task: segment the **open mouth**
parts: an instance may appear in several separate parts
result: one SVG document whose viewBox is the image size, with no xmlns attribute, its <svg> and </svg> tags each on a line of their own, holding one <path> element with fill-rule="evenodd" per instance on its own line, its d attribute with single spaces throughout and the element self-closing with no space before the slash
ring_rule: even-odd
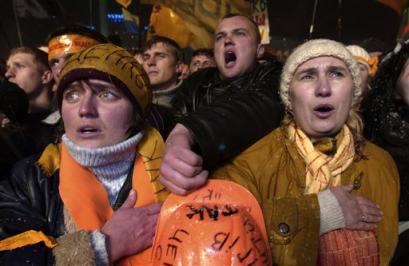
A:
<svg viewBox="0 0 409 266">
<path fill-rule="evenodd" d="M 94 133 L 98 131 L 97 129 L 93 127 L 85 126 L 86 127 L 81 127 L 78 131 L 79 133 L 86 134 Z"/>
<path fill-rule="evenodd" d="M 318 117 L 322 118 L 326 118 L 330 116 L 334 110 L 335 109 L 332 105 L 326 104 L 321 104 L 314 108 L 314 112 Z"/>
<path fill-rule="evenodd" d="M 237 58 L 234 52 L 232 51 L 227 51 L 225 54 L 225 64 L 227 65 L 232 62 L 235 62 Z"/>
<path fill-rule="evenodd" d="M 315 109 L 314 107 L 314 111 L 323 112 L 329 112 L 333 110 L 334 108 L 330 105 L 321 105 L 317 106 Z"/>
<path fill-rule="evenodd" d="M 150 71 L 149 70 L 148 75 L 155 75 L 159 72 L 157 71 Z"/>
</svg>

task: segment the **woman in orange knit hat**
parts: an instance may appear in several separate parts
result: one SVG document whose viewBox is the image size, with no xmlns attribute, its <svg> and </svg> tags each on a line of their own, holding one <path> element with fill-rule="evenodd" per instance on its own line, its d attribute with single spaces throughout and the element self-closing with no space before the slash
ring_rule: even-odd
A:
<svg viewBox="0 0 409 266">
<path fill-rule="evenodd" d="M 28 262 L 33 265 L 105 265 L 109 264 L 130 265 L 144 265 L 150 263 L 151 255 L 150 249 L 160 208 L 160 203 L 168 194 L 157 178 L 162 154 L 163 140 L 157 131 L 147 126 L 145 113 L 151 102 L 151 92 L 148 78 L 143 69 L 127 51 L 111 44 L 100 44 L 86 49 L 70 57 L 61 72 L 57 93 L 58 102 L 64 124 L 65 133 L 61 139 L 61 144 L 50 144 L 41 155 L 28 158 L 18 164 L 7 183 L 0 185 L 0 265 L 22 265 Z"/>
</svg>

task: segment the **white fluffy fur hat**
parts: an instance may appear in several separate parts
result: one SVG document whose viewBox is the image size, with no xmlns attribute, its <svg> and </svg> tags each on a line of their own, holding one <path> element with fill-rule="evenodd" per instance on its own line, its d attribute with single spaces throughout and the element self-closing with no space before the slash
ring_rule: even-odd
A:
<svg viewBox="0 0 409 266">
<path fill-rule="evenodd" d="M 357 62 L 355 58 L 346 48 L 343 44 L 332 40 L 324 39 L 315 39 L 307 42 L 297 47 L 289 56 L 285 64 L 281 75 L 280 94 L 282 100 L 285 106 L 288 110 L 292 109 L 290 104 L 289 91 L 290 84 L 296 71 L 301 64 L 311 59 L 323 56 L 332 56 L 340 59 L 345 62 L 345 63 L 352 75 L 354 87 L 353 104 L 357 104 L 361 91 L 360 87 L 361 81 L 360 71 Z"/>
</svg>

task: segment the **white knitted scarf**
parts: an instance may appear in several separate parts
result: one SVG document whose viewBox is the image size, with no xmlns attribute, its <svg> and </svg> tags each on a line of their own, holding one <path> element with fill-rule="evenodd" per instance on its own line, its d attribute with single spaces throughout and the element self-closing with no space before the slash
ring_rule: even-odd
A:
<svg viewBox="0 0 409 266">
<path fill-rule="evenodd" d="M 114 204 L 121 188 L 126 180 L 127 176 L 136 155 L 136 147 L 144 134 L 139 133 L 115 145 L 98 148 L 89 148 L 83 147 L 71 141 L 65 133 L 62 137 L 62 142 L 67 148 L 70 154 L 77 163 L 91 171 L 103 185 L 107 192 L 109 197 L 110 205 Z"/>
</svg>

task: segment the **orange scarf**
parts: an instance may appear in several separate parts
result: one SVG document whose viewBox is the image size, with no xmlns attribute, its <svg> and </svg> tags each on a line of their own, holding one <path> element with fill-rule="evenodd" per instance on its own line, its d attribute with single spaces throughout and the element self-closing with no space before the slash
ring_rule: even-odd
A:
<svg viewBox="0 0 409 266">
<path fill-rule="evenodd" d="M 353 161 L 355 152 L 352 133 L 345 124 L 341 132 L 337 137 L 341 139 L 337 147 L 337 151 L 333 157 L 326 155 L 315 149 L 309 138 L 298 128 L 291 124 L 288 128 L 288 135 L 290 139 L 295 142 L 298 152 L 305 161 L 306 165 L 306 185 L 305 194 L 310 194 L 317 193 L 326 189 L 330 186 L 336 186 L 341 184 L 341 173 L 349 167 Z M 345 229 L 339 229 L 324 234 L 320 236 L 320 243 L 319 260 L 318 265 L 361 265 L 369 266 L 374 265 L 379 265 L 379 256 L 378 245 L 374 231 L 360 231 Z"/>
<path fill-rule="evenodd" d="M 64 205 L 68 210 L 76 226 L 80 230 L 84 230 L 89 231 L 102 228 L 106 221 L 112 216 L 113 212 L 108 199 L 108 195 L 103 186 L 91 172 L 77 163 L 69 154 L 66 147 L 62 144 L 61 151 L 60 178 L 59 190 Z M 138 196 L 135 207 L 143 206 L 158 201 L 163 201 L 168 194 L 164 188 L 158 181 L 158 171 L 161 159 L 163 148 L 163 142 L 159 134 L 155 131 L 151 130 L 148 134 L 142 141 L 138 148 L 139 155 L 135 161 L 132 178 L 132 188 L 136 191 Z M 138 254 L 122 259 L 119 264 L 122 265 L 149 265 L 151 260 L 151 247 Z"/>
<path fill-rule="evenodd" d="M 326 155 L 315 149 L 311 141 L 302 131 L 292 124 L 288 127 L 289 139 L 295 142 L 297 149 L 299 153 L 306 163 L 306 185 L 305 194 L 317 193 L 324 190 L 329 186 L 335 186 L 340 184 L 341 177 L 341 173 L 350 166 L 354 158 L 355 152 L 353 138 L 351 133 L 347 126 L 344 126 L 342 132 L 342 139 L 337 148 L 337 151 L 333 157 Z"/>
</svg>

